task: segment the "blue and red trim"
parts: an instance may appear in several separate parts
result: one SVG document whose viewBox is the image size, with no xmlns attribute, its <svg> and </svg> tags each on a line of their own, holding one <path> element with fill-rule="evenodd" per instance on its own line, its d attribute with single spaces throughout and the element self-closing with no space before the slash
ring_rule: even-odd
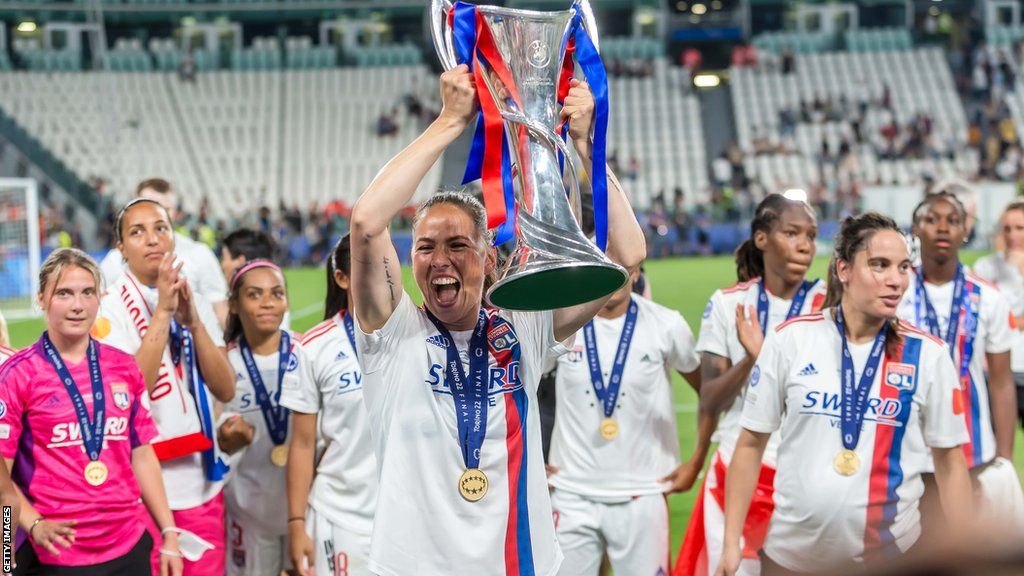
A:
<svg viewBox="0 0 1024 576">
<path fill-rule="evenodd" d="M 898 511 L 899 497 L 897 491 L 904 479 L 904 472 L 901 465 L 902 447 L 913 404 L 913 398 L 920 375 L 919 367 L 921 340 L 917 338 L 906 338 L 893 355 L 887 354 L 880 376 L 879 396 L 882 400 L 897 399 L 901 402 L 901 411 L 896 417 L 894 426 L 876 424 L 869 488 L 864 540 L 864 558 L 869 561 L 895 558 L 900 552 L 891 529 Z M 887 366 L 892 358 L 900 358 L 899 363 L 915 366 L 914 386 L 910 388 L 899 388 L 886 383 Z"/>
</svg>

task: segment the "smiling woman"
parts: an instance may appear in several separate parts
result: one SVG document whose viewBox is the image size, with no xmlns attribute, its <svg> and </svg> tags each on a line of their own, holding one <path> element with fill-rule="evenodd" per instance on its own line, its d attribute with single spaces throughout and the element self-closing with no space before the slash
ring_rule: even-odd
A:
<svg viewBox="0 0 1024 576">
<path fill-rule="evenodd" d="M 482 306 L 486 280 L 496 267 L 496 255 L 488 240 L 483 206 L 467 194 L 443 192 L 432 197 L 419 212 L 413 232 L 412 269 L 425 306 L 418 309 L 401 286 L 398 259 L 387 228 L 390 218 L 406 205 L 431 167 L 476 115 L 477 89 L 466 65 L 441 74 L 442 113 L 426 132 L 385 166 L 354 206 L 352 216 L 352 297 L 357 319 L 356 342 L 364 375 L 364 397 L 380 473 L 378 507 L 375 513 L 369 567 L 371 573 L 442 575 L 554 574 L 563 558 L 556 540 L 542 454 L 536 393 L 545 355 L 565 352 L 560 342 L 570 337 L 598 312 L 608 297 L 570 308 L 538 312 L 515 312 Z M 643 235 L 616 179 L 609 176 L 609 258 L 626 268 L 638 267 L 646 252 Z M 566 97 L 561 116 L 569 119 L 569 134 L 585 165 L 589 167 L 594 100 L 586 84 L 575 83 Z M 458 534 L 462 540 L 436 537 L 440 534 Z M 572 286 L 553 286 L 557 290 L 571 290 Z"/>
<path fill-rule="evenodd" d="M 7 410 L 7 432 L 0 437 L 0 450 L 8 467 L 0 476 L 4 505 L 10 503 L 5 482 L 7 469 L 11 469 L 22 494 L 19 526 L 28 534 L 29 542 L 18 549 L 16 574 L 59 575 L 84 570 L 99 576 L 150 572 L 149 554 L 153 544 L 137 505 L 140 495 L 160 529 L 173 531 L 174 523 L 160 476 L 160 467 L 150 443 L 158 434 L 144 401 L 146 387 L 131 355 L 92 340 L 89 332 L 99 308 L 100 270 L 86 254 L 72 248 L 53 251 L 41 267 L 39 302 L 46 319 L 46 330 L 38 342 L 13 356 L 0 370 L 0 402 Z M 162 576 L 181 574 L 182 565 L 177 533 L 164 532 L 159 570 Z M 70 440 L 48 432 L 77 425 L 80 435 L 72 434 Z"/>
<path fill-rule="evenodd" d="M 101 313 L 93 329 L 97 338 L 134 356 L 145 381 L 153 414 L 161 439 L 153 445 L 161 461 L 164 481 L 177 526 L 198 534 L 215 548 L 199 563 L 187 558 L 186 574 L 222 574 L 224 569 L 224 544 L 222 481 L 228 465 L 214 442 L 213 400 L 230 401 L 234 394 L 235 376 L 225 354 L 223 337 L 212 305 L 201 295 L 193 291 L 173 253 L 175 242 L 169 213 L 156 201 L 140 197 L 125 205 L 114 220 L 117 245 L 128 267 L 108 290 L 101 303 Z"/>
</svg>

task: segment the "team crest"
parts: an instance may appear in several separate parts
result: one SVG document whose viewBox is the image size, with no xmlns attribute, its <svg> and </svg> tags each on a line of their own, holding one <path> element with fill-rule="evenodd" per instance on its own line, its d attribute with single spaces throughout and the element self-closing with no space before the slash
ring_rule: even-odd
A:
<svg viewBox="0 0 1024 576">
<path fill-rule="evenodd" d="M 126 410 L 129 408 L 130 404 L 129 396 L 126 383 L 112 383 L 110 387 L 111 389 L 111 393 L 115 406 L 122 410 Z"/>
<path fill-rule="evenodd" d="M 2 401 L 4 400 L 0 400 L 0 418 L 2 418 L 6 415 L 7 409 L 6 404 Z"/>
<path fill-rule="evenodd" d="M 295 370 L 298 366 L 298 362 L 296 354 L 290 351 L 287 365 L 286 372 L 291 372 Z"/>
<path fill-rule="evenodd" d="M 234 549 L 232 555 L 232 561 L 236 567 L 244 567 L 246 563 L 246 551 L 243 549 Z"/>
<path fill-rule="evenodd" d="M 901 390 L 913 390 L 915 386 L 915 374 L 916 370 L 914 366 L 910 364 L 898 363 L 887 363 L 886 370 L 884 376 L 884 382 L 888 385 Z"/>
<path fill-rule="evenodd" d="M 713 308 L 713 301 L 709 300 L 702 314 L 702 319 L 707 319 L 711 316 Z"/>
<path fill-rule="evenodd" d="M 508 323 L 502 322 L 496 322 L 493 328 L 489 331 L 488 335 L 492 348 L 496 351 L 500 351 L 507 350 L 518 343 L 518 339 Z"/>
</svg>

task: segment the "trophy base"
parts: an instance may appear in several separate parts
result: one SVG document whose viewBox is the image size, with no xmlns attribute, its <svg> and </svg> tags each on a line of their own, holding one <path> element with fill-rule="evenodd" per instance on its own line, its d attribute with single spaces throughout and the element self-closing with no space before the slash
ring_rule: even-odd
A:
<svg viewBox="0 0 1024 576">
<path fill-rule="evenodd" d="M 522 311 L 540 311 L 575 306 L 606 296 L 621 288 L 628 279 L 628 275 L 622 267 L 606 262 L 581 262 L 573 264 L 560 264 L 549 268 L 523 271 L 509 276 L 494 284 L 487 293 L 487 300 L 491 305 L 502 309 Z"/>
</svg>

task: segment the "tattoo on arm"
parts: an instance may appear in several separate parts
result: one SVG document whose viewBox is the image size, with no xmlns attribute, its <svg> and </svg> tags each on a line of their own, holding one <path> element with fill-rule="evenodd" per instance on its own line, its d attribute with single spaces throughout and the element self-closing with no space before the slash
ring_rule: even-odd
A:
<svg viewBox="0 0 1024 576">
<path fill-rule="evenodd" d="M 386 276 L 386 280 L 389 290 L 390 298 L 392 303 L 396 302 L 395 301 L 394 286 L 394 282 L 390 272 L 389 259 L 386 255 L 383 259 L 383 262 Z"/>
</svg>

